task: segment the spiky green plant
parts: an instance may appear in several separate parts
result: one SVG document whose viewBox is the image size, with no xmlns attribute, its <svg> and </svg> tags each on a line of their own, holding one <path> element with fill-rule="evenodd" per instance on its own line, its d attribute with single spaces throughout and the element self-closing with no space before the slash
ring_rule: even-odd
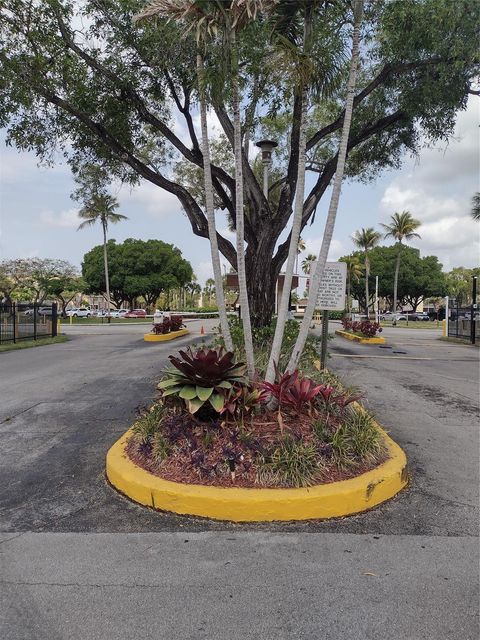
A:
<svg viewBox="0 0 480 640">
<path fill-rule="evenodd" d="M 158 386 L 163 392 L 163 397 L 175 396 L 182 400 L 190 413 L 194 414 L 208 402 L 217 414 L 223 409 L 225 401 L 225 392 L 231 390 L 234 385 L 242 386 L 248 383 L 245 377 L 246 366 L 242 363 L 236 363 L 232 352 L 223 353 L 223 349 L 202 349 L 193 352 L 190 348 L 185 351 L 179 351 L 179 357 L 172 356 L 168 357 L 175 368 L 168 371 L 165 379 L 160 382 Z"/>
</svg>

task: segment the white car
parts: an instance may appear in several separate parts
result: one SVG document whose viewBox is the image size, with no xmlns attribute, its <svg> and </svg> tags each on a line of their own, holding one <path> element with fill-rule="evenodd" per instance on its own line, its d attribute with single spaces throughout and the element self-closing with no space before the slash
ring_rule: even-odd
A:
<svg viewBox="0 0 480 640">
<path fill-rule="evenodd" d="M 90 309 L 85 307 L 81 307 L 79 308 L 75 308 L 69 309 L 66 313 L 68 317 L 87 317 L 85 318 L 91 317 L 92 313 Z"/>
</svg>

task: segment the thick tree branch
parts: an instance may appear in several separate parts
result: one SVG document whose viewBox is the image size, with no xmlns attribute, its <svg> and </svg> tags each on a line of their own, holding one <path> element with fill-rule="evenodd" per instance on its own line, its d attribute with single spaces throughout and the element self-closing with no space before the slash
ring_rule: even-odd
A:
<svg viewBox="0 0 480 640">
<path fill-rule="evenodd" d="M 385 65 L 378 75 L 361 91 L 354 97 L 354 109 L 379 86 L 385 82 L 390 76 L 397 75 L 428 66 L 433 66 L 442 62 L 450 62 L 437 56 L 424 60 L 394 65 Z M 307 150 L 309 150 L 317 144 L 322 139 L 341 128 L 343 124 L 344 114 L 344 109 L 336 120 L 323 128 L 314 134 L 307 143 Z"/>
</svg>

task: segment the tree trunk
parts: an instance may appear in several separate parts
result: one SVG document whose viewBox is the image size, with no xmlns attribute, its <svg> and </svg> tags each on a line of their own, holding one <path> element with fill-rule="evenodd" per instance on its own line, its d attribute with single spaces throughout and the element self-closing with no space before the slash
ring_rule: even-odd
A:
<svg viewBox="0 0 480 640">
<path fill-rule="evenodd" d="M 363 6 L 363 0 L 355 0 L 353 5 L 354 17 L 354 25 L 352 41 L 352 53 L 346 100 L 345 113 L 340 144 L 337 159 L 337 164 L 329 208 L 319 255 L 313 270 L 313 275 L 311 279 L 311 294 L 304 315 L 296 342 L 287 369 L 292 372 L 298 365 L 299 360 L 304 348 L 313 316 L 321 282 L 333 234 L 338 207 L 345 166 L 352 114 L 357 71 L 359 59 L 360 28 Z"/>
<path fill-rule="evenodd" d="M 397 309 L 398 299 L 398 281 L 401 255 L 402 245 L 400 240 L 399 242 L 398 251 L 396 259 L 395 271 L 394 276 L 394 280 L 393 303 L 393 313 L 396 313 Z"/>
<path fill-rule="evenodd" d="M 369 284 L 370 266 L 368 256 L 368 251 L 369 250 L 365 249 L 365 312 L 368 319 L 369 315 L 369 303 L 370 299 L 369 294 Z"/>
<path fill-rule="evenodd" d="M 234 133 L 235 175 L 236 207 L 236 238 L 237 268 L 239 288 L 239 299 L 241 310 L 248 375 L 253 380 L 255 372 L 252 335 L 245 265 L 244 234 L 244 208 L 242 150 L 239 88 L 237 47 L 234 28 L 231 32 L 232 50 L 232 98 Z"/>
<path fill-rule="evenodd" d="M 107 309 L 107 317 L 109 324 L 111 319 L 110 314 L 110 290 L 109 275 L 108 266 L 107 243 L 107 226 L 105 221 L 102 221 L 103 234 L 104 254 L 104 261 L 105 279 L 106 287 Z"/>
<path fill-rule="evenodd" d="M 286 321 L 288 316 L 290 296 L 295 260 L 298 260 L 298 244 L 301 230 L 305 185 L 306 141 L 306 124 L 308 95 L 307 90 L 303 87 L 299 140 L 298 176 L 293 219 L 290 240 L 289 251 L 285 273 L 284 284 L 281 297 L 273 342 L 265 378 L 267 382 L 272 383 L 275 378 L 275 368 L 279 361 Z"/>
<path fill-rule="evenodd" d="M 233 344 L 229 327 L 224 294 L 220 259 L 215 221 L 214 202 L 214 198 L 212 182 L 210 153 L 207 122 L 207 113 L 205 97 L 205 89 L 204 66 L 202 57 L 199 52 L 197 55 L 197 74 L 199 89 L 201 123 L 202 145 L 204 176 L 205 202 L 213 272 L 215 284 L 217 303 L 222 334 L 228 351 L 233 351 Z"/>
</svg>

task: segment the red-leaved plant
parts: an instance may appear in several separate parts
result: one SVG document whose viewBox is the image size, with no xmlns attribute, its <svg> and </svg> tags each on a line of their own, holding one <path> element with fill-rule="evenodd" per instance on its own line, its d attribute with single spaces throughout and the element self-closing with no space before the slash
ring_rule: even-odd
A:
<svg viewBox="0 0 480 640">
<path fill-rule="evenodd" d="M 351 331 L 355 333 L 359 333 L 366 337 L 370 338 L 375 337 L 376 334 L 382 332 L 382 329 L 379 323 L 372 322 L 369 320 L 357 321 L 353 321 L 345 317 L 342 320 L 342 325 L 346 331 Z"/>
</svg>

